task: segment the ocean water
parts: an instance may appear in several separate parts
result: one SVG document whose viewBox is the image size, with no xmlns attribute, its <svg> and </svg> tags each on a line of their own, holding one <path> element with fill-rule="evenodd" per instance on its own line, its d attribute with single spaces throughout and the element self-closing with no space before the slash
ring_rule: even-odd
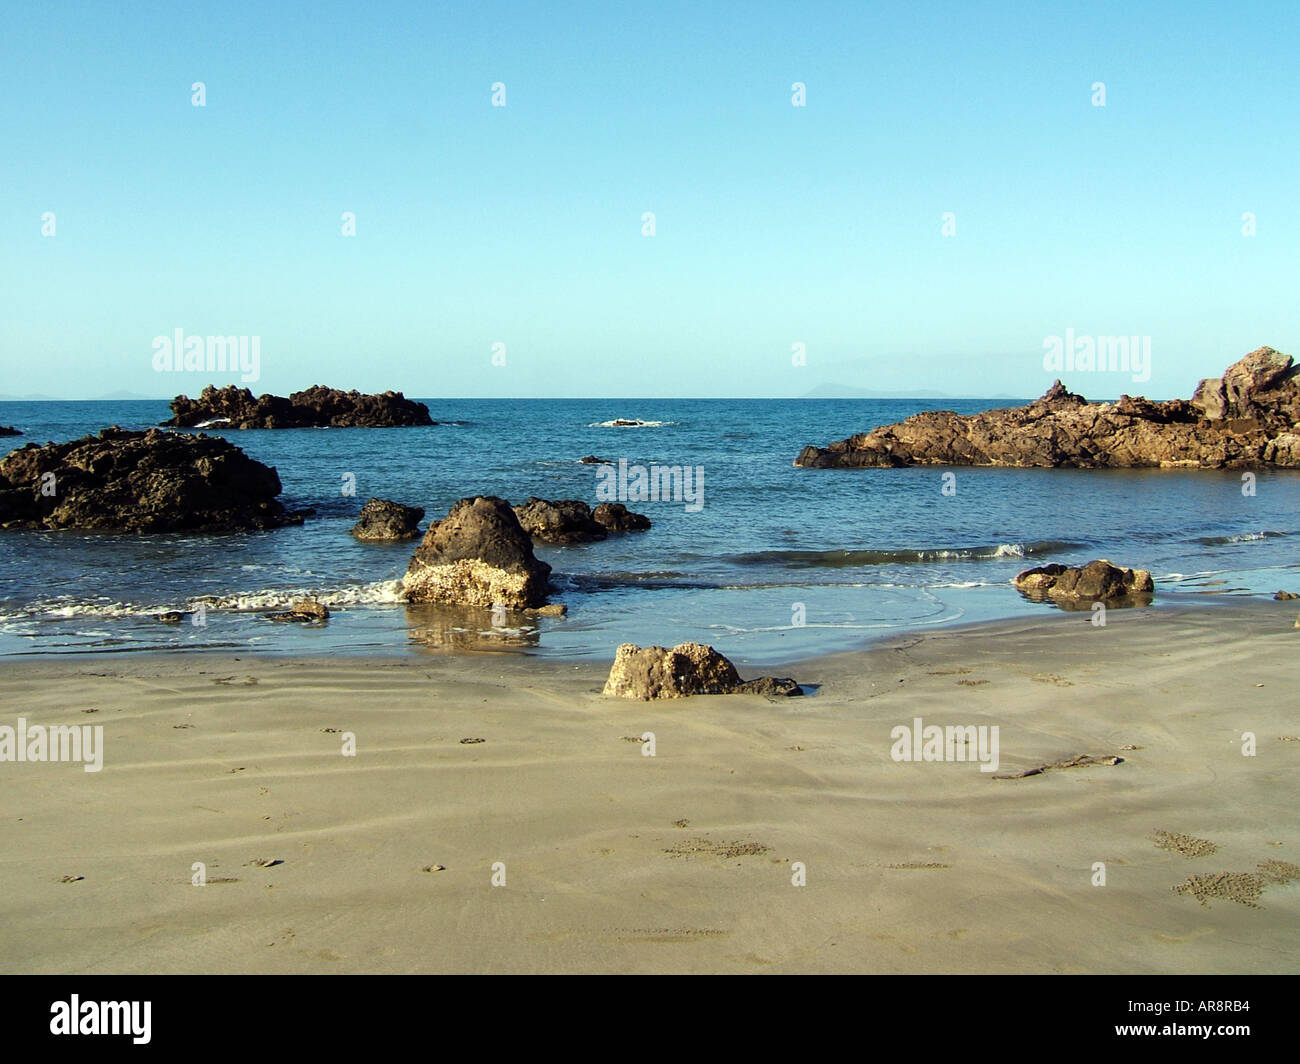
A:
<svg viewBox="0 0 1300 1064">
<path fill-rule="evenodd" d="M 1241 473 L 967 469 L 803 470 L 791 465 L 803 444 L 827 442 L 931 408 L 970 413 L 1012 402 L 973 400 L 425 400 L 439 425 L 430 428 L 225 431 L 227 438 L 280 473 L 286 506 L 316 510 L 303 526 L 249 534 L 152 536 L 0 531 L 0 655 L 185 649 L 301 653 L 514 650 L 571 658 L 610 657 L 618 643 L 708 642 L 741 663 L 775 663 L 853 647 L 895 632 L 1051 610 L 1022 600 L 1008 582 L 1027 565 L 1101 558 L 1153 570 L 1160 605 L 1209 594 L 1266 595 L 1280 588 L 1300 591 L 1300 474 L 1260 472 L 1254 496 L 1243 495 Z M 531 495 L 597 501 L 597 467 L 578 463 L 588 453 L 608 460 L 703 469 L 702 507 L 683 500 L 628 503 L 654 521 L 653 529 L 583 546 L 536 548 L 554 568 L 552 600 L 568 605 L 568 616 L 494 625 L 490 611 L 407 606 L 397 588 L 415 544 L 365 544 L 347 533 L 371 495 L 422 507 L 434 519 L 459 497 L 493 493 L 520 504 Z M 0 403 L 0 422 L 24 429 L 25 436 L 0 441 L 0 453 L 32 441 L 69 440 L 112 424 L 145 429 L 169 416 L 165 401 Z M 312 629 L 272 622 L 261 615 L 304 594 L 318 595 L 335 613 L 327 625 Z M 153 615 L 203 604 L 203 624 L 163 625 Z M 942 494 L 943 472 L 955 473 L 956 494 Z M 607 424 L 618 418 L 646 422 L 633 428 Z"/>
</svg>

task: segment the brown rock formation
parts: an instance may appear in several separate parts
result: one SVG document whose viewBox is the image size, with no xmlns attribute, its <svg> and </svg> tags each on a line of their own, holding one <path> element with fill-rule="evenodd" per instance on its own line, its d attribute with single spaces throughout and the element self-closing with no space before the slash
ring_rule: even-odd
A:
<svg viewBox="0 0 1300 1064">
<path fill-rule="evenodd" d="M 367 541 L 393 541 L 414 538 L 420 534 L 418 526 L 426 511 L 419 507 L 408 507 L 392 501 L 370 498 L 363 507 L 358 521 L 350 533 L 359 539 Z"/>
<path fill-rule="evenodd" d="M 1149 603 L 1155 588 L 1149 571 L 1116 567 L 1104 559 L 1089 562 L 1080 568 L 1055 564 L 1024 570 L 1015 577 L 1013 583 L 1018 590 L 1034 601 L 1049 601 L 1087 606 L 1095 602 L 1133 605 Z"/>
<path fill-rule="evenodd" d="M 1219 378 L 1201 381 L 1191 401 L 1178 399 L 1159 402 L 1126 396 L 1113 403 L 1091 404 L 1057 381 L 1043 397 L 1024 407 L 998 409 L 964 417 L 950 411 L 923 412 L 894 425 L 880 427 L 821 448 L 806 446 L 793 464 L 810 468 L 842 468 L 923 465 L 1108 468 L 1145 467 L 1180 468 L 1300 468 L 1300 367 L 1293 367 L 1291 357 L 1263 346 L 1234 364 Z"/>
<path fill-rule="evenodd" d="M 402 583 L 410 602 L 440 602 L 489 607 L 498 603 L 517 609 L 542 606 L 545 602 L 550 566 L 534 557 L 531 540 L 508 503 L 497 497 L 462 498 L 452 506 L 446 517 L 430 525 L 409 564 Z"/>
<path fill-rule="evenodd" d="M 763 677 L 752 681 L 742 681 L 732 663 L 711 647 L 696 643 L 684 643 L 671 648 L 652 646 L 642 648 L 632 644 L 620 644 L 603 691 L 605 695 L 644 700 L 676 698 L 699 694 L 750 693 L 768 695 L 801 695 L 802 691 L 796 681 L 785 678 Z"/>
</svg>

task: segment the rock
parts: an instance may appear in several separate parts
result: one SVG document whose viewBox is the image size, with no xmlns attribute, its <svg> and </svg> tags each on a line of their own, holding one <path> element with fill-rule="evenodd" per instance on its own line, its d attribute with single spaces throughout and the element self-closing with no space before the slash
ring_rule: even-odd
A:
<svg viewBox="0 0 1300 1064">
<path fill-rule="evenodd" d="M 583 464 L 613 464 L 608 460 L 599 458 L 593 455 L 588 455 L 578 460 Z"/>
<path fill-rule="evenodd" d="M 1149 571 L 1116 567 L 1103 559 L 1091 561 L 1081 567 L 1068 567 L 1057 563 L 1022 571 L 1013 580 L 1015 587 L 1032 600 L 1074 603 L 1113 602 L 1123 605 L 1149 601 L 1155 589 Z"/>
<path fill-rule="evenodd" d="M 569 544 L 591 542 L 605 539 L 608 533 L 605 527 L 594 520 L 589 506 L 583 502 L 571 499 L 550 501 L 531 496 L 526 504 L 513 509 L 523 529 L 536 540 L 557 544 Z"/>
<path fill-rule="evenodd" d="M 603 691 L 605 695 L 644 700 L 675 698 L 699 694 L 747 693 L 793 695 L 803 693 L 792 680 L 765 677 L 749 682 L 741 681 L 732 663 L 713 648 L 699 643 L 684 643 L 671 648 L 657 646 L 639 647 L 633 644 L 620 644 Z"/>
<path fill-rule="evenodd" d="M 743 682 L 735 689 L 735 693 L 747 693 L 773 697 L 801 696 L 803 692 L 799 684 L 791 678 L 769 677 L 765 676 L 754 680 Z"/>
<path fill-rule="evenodd" d="M 1291 358 L 1265 346 L 1250 353 L 1226 370 L 1223 377 L 1202 381 L 1191 400 L 1176 399 L 1158 402 L 1126 395 L 1114 403 L 1090 403 L 1057 381 L 1041 398 L 1027 405 L 962 416 L 950 411 L 928 411 L 819 448 L 807 445 L 793 463 L 806 468 L 853 468 L 934 465 L 1105 468 L 1252 468 L 1263 467 L 1300 468 L 1300 367 L 1293 367 Z"/>
<path fill-rule="evenodd" d="M 10 437 L 24 435 L 21 431 L 12 427 L 0 426 L 0 437 Z M 587 459 L 583 459 L 584 463 Z"/>
<path fill-rule="evenodd" d="M 479 497 L 459 499 L 444 518 L 430 525 L 414 554 L 402 583 L 409 602 L 442 602 L 492 607 L 496 603 L 519 609 L 544 605 L 550 566 L 534 557 L 531 539 L 508 503 L 496 497 Z"/>
<path fill-rule="evenodd" d="M 595 521 L 610 531 L 619 532 L 641 531 L 651 528 L 651 520 L 645 515 L 629 511 L 623 503 L 600 503 L 592 514 Z"/>
<path fill-rule="evenodd" d="M 536 616 L 559 617 L 564 617 L 567 613 L 567 606 L 560 604 L 548 604 L 543 606 L 535 608 L 528 608 L 522 611 L 527 615 Z"/>
<path fill-rule="evenodd" d="M 408 507 L 392 501 L 370 498 L 363 507 L 358 522 L 351 530 L 351 534 L 359 539 L 369 541 L 390 541 L 414 538 L 420 534 L 418 526 L 424 515 L 424 509 L 419 507 Z"/>
<path fill-rule="evenodd" d="M 330 617 L 330 611 L 316 599 L 298 599 L 288 611 L 272 612 L 264 614 L 267 619 L 286 622 L 323 623 Z"/>
<path fill-rule="evenodd" d="M 229 531 L 276 528 L 303 522 L 300 514 L 290 514 L 277 499 L 282 487 L 276 470 L 252 459 L 228 441 L 213 437 L 159 431 L 135 432 L 113 427 L 68 443 L 30 444 L 11 452 L 0 463 L 0 528 L 113 530 L 151 533 L 179 531 Z"/>
<path fill-rule="evenodd" d="M 182 611 L 167 611 L 156 615 L 156 620 L 162 623 L 174 625 L 178 625 L 183 622 L 185 615 Z"/>
<path fill-rule="evenodd" d="M 1279 590 L 1274 594 L 1273 599 L 1277 601 L 1281 601 L 1294 600 L 1300 598 L 1300 594 L 1293 593 L 1283 590 Z"/>
<path fill-rule="evenodd" d="M 267 394 L 254 398 L 250 390 L 232 385 L 218 389 L 209 384 L 195 401 L 182 394 L 169 404 L 174 416 L 163 425 L 180 427 L 224 423 L 236 429 L 266 429 L 312 427 L 400 427 L 433 425 L 427 405 L 406 399 L 401 392 L 388 391 L 370 395 L 316 385 L 304 391 L 293 393 L 287 398 Z"/>
</svg>

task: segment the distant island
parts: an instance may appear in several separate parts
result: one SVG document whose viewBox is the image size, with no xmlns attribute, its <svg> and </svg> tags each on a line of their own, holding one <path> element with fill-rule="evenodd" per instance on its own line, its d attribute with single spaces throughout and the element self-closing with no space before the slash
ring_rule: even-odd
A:
<svg viewBox="0 0 1300 1064">
<path fill-rule="evenodd" d="M 401 392 L 388 391 L 377 394 L 362 394 L 355 390 L 345 391 L 317 385 L 286 397 L 264 394 L 255 398 L 249 389 L 232 385 L 218 389 L 209 384 L 195 401 L 182 394 L 171 401 L 172 418 L 161 423 L 168 427 L 225 427 L 239 429 L 270 429 L 316 427 L 403 427 L 435 425 L 426 404 L 406 399 Z"/>
</svg>

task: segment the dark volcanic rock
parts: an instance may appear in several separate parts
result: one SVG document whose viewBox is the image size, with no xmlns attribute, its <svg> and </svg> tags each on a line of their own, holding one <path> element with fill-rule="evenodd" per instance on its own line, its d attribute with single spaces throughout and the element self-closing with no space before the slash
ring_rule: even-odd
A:
<svg viewBox="0 0 1300 1064">
<path fill-rule="evenodd" d="M 742 682 L 733 664 L 713 648 L 703 644 L 684 643 L 671 648 L 652 646 L 642 648 L 632 644 L 623 644 L 618 647 L 603 693 L 607 695 L 644 700 L 675 698 L 699 694 L 747 693 L 786 696 L 803 694 L 800 686 L 791 679 L 766 677 Z"/>
<path fill-rule="evenodd" d="M 169 404 L 174 416 L 163 425 L 184 427 L 223 422 L 237 429 L 261 429 L 315 427 L 398 427 L 435 425 L 425 404 L 406 399 L 402 393 L 390 391 L 372 395 L 317 386 L 292 394 L 287 398 L 267 394 L 254 398 L 250 390 L 232 385 L 223 388 L 205 387 L 196 401 L 181 394 Z"/>
<path fill-rule="evenodd" d="M 117 530 L 138 532 L 225 531 L 274 528 L 302 522 L 301 515 L 288 513 L 277 499 L 282 487 L 276 470 L 248 457 L 237 447 L 222 438 L 159 431 L 133 432 L 114 427 L 68 443 L 26 446 L 12 452 L 0 462 L 0 528 Z"/>
<path fill-rule="evenodd" d="M 19 436 L 23 434 L 20 430 L 12 427 L 0 426 L 0 437 L 6 437 Z"/>
<path fill-rule="evenodd" d="M 508 503 L 497 497 L 463 498 L 453 505 L 445 518 L 431 524 L 413 556 L 402 582 L 409 602 L 442 602 L 489 607 L 498 603 L 518 609 L 541 606 L 545 603 L 550 566 L 534 557 L 531 540 Z"/>
<path fill-rule="evenodd" d="M 535 539 L 550 543 L 561 544 L 582 543 L 603 540 L 608 536 L 608 530 L 594 519 L 590 507 L 580 500 L 562 500 L 550 501 L 531 496 L 526 504 L 513 508 L 523 529 Z"/>
<path fill-rule="evenodd" d="M 420 534 L 418 526 L 426 511 L 419 507 L 408 507 L 392 501 L 371 498 L 363 507 L 358 522 L 351 530 L 351 534 L 361 540 L 374 541 L 390 541 L 414 538 Z"/>
<path fill-rule="evenodd" d="M 595 521 L 610 531 L 619 532 L 641 531 L 651 528 L 651 520 L 644 515 L 630 511 L 623 503 L 600 503 L 592 514 Z"/>
<path fill-rule="evenodd" d="M 1024 407 L 998 409 L 964 417 L 950 411 L 923 412 L 894 425 L 880 427 L 821 448 L 806 446 L 793 464 L 811 468 L 840 468 L 933 465 L 1079 467 L 1247 468 L 1273 466 L 1300 469 L 1300 367 L 1293 367 L 1291 357 L 1265 347 L 1248 354 L 1217 379 L 1201 381 L 1191 402 L 1179 399 L 1157 402 L 1126 396 L 1114 403 L 1090 404 L 1057 382 L 1043 397 Z"/>
<path fill-rule="evenodd" d="M 1089 562 L 1081 567 L 1068 567 L 1057 563 L 1022 571 L 1013 580 L 1015 587 L 1032 600 L 1087 605 L 1096 602 L 1114 602 L 1118 604 L 1146 604 L 1150 602 L 1154 587 L 1149 571 L 1116 567 L 1104 559 Z"/>
<path fill-rule="evenodd" d="M 579 460 L 581 464 L 611 464 L 608 460 L 602 459 L 593 455 L 588 455 Z"/>
</svg>

